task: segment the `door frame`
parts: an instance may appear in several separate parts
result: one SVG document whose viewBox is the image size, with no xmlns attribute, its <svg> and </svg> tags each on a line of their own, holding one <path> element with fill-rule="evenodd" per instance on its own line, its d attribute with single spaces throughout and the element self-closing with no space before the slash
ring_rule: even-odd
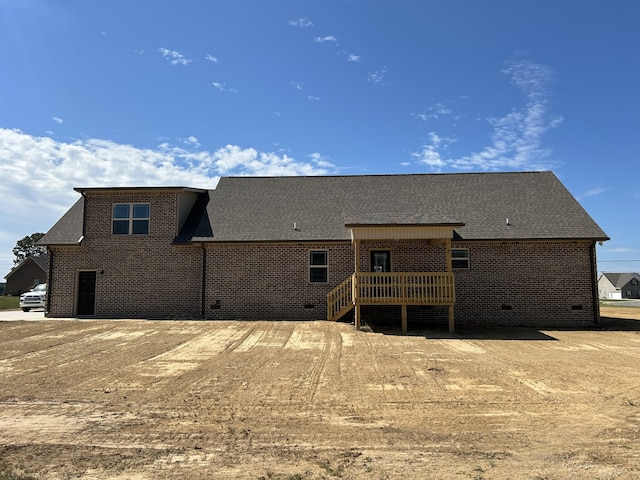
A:
<svg viewBox="0 0 640 480">
<path fill-rule="evenodd" d="M 387 270 L 382 270 L 383 274 L 384 273 L 392 272 L 391 249 L 375 248 L 377 249 L 370 249 L 369 254 L 369 272 L 375 272 L 374 267 L 374 255 L 377 253 L 385 253 L 387 256 Z"/>
<path fill-rule="evenodd" d="M 77 271 L 76 282 L 76 297 L 75 306 L 76 316 L 94 316 L 96 308 L 96 301 L 97 283 L 98 271 L 94 269 L 83 269 Z M 80 313 L 80 304 L 83 293 L 81 289 L 82 284 L 80 280 L 81 274 L 93 273 L 93 280 L 94 286 L 93 295 L 93 300 L 92 313 Z"/>
</svg>

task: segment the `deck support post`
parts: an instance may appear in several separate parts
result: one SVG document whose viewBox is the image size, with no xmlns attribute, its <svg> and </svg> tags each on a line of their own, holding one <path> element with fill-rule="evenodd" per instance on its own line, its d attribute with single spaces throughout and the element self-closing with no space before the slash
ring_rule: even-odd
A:
<svg viewBox="0 0 640 480">
<path fill-rule="evenodd" d="M 402 303 L 401 307 L 402 325 L 402 333 L 405 334 L 407 333 L 407 305 Z"/>
<path fill-rule="evenodd" d="M 455 333 L 454 311 L 454 305 L 449 305 L 448 308 L 448 317 L 449 333 Z"/>
<path fill-rule="evenodd" d="M 355 330 L 360 330 L 361 326 L 361 308 L 359 303 L 356 303 L 354 309 Z"/>
</svg>

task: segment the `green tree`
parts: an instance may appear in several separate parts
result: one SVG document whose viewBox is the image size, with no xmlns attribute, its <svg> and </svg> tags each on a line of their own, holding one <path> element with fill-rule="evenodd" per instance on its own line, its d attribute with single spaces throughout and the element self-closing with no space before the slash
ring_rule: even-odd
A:
<svg viewBox="0 0 640 480">
<path fill-rule="evenodd" d="M 13 249 L 13 254 L 15 255 L 14 264 L 18 263 L 30 256 L 38 256 L 46 252 L 45 248 L 36 245 L 37 243 L 45 234 L 41 232 L 36 232 L 17 241 L 16 245 Z"/>
</svg>

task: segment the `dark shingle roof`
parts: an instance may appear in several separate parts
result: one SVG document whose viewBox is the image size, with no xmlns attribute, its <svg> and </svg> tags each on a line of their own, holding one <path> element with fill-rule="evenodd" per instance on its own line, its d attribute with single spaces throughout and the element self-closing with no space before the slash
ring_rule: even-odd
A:
<svg viewBox="0 0 640 480">
<path fill-rule="evenodd" d="M 640 275 L 637 273 L 621 273 L 603 272 L 603 274 L 611 283 L 615 288 L 620 288 L 624 286 L 628 283 L 634 278 L 640 278 Z"/>
<path fill-rule="evenodd" d="M 175 242 L 180 243 L 199 242 L 350 240 L 350 232 L 346 225 L 447 225 L 454 227 L 456 239 L 475 240 L 573 239 L 609 240 L 606 235 L 555 176 L 552 172 L 510 172 L 506 173 L 483 173 L 294 177 L 223 177 L 214 191 L 199 190 L 199 196 Z M 83 204 L 81 198 L 49 231 L 39 243 L 43 245 L 77 245 L 82 236 Z"/>
<path fill-rule="evenodd" d="M 83 229 L 84 203 L 81 197 L 75 203 L 38 242 L 39 245 L 78 245 L 83 234 Z"/>
<path fill-rule="evenodd" d="M 552 172 L 514 172 L 510 173 L 481 173 L 300 177 L 227 177 L 221 179 L 215 191 L 209 192 L 210 199 L 197 227 L 183 233 L 182 237 L 191 236 L 193 241 L 252 241 L 349 240 L 351 234 L 344 224 L 409 224 L 465 224 L 455 227 L 456 238 L 472 240 L 487 239 L 584 239 L 605 240 L 609 239 Z"/>
</svg>

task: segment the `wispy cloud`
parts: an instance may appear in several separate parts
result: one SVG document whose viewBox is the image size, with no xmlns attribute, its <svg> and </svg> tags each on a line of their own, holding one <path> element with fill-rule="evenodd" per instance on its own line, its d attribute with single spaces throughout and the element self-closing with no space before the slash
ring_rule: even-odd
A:
<svg viewBox="0 0 640 480">
<path fill-rule="evenodd" d="M 353 54 L 347 54 L 347 61 L 349 62 L 353 62 L 358 63 L 362 61 L 362 60 L 361 56 Z"/>
<path fill-rule="evenodd" d="M 337 166 L 329 161 L 327 157 L 317 152 L 313 152 L 315 153 L 308 154 L 307 157 L 310 158 L 313 163 L 318 167 L 323 169 L 327 169 L 329 171 L 337 171 Z"/>
<path fill-rule="evenodd" d="M 386 81 L 386 76 L 388 72 L 388 69 L 385 65 L 382 69 L 374 71 L 369 74 L 367 78 L 369 82 L 375 85 L 382 86 L 388 86 L 392 84 Z"/>
<path fill-rule="evenodd" d="M 308 19 L 308 18 L 305 17 L 303 18 L 289 20 L 288 25 L 301 28 L 307 28 L 312 27 L 314 26 L 313 22 Z"/>
<path fill-rule="evenodd" d="M 234 88 L 229 88 L 225 83 L 219 82 L 213 82 L 212 84 L 215 88 L 221 92 L 238 93 L 238 90 Z"/>
<path fill-rule="evenodd" d="M 205 56 L 205 60 L 215 63 L 218 63 L 218 59 L 214 55 L 208 54 Z"/>
<path fill-rule="evenodd" d="M 444 158 L 441 149 L 444 146 L 432 140 L 424 145 L 420 151 L 413 154 L 415 159 L 433 169 L 450 168 L 460 170 L 471 170 L 530 169 L 534 170 L 551 168 L 554 163 L 548 160 L 552 152 L 543 142 L 545 134 L 550 130 L 559 126 L 564 119 L 549 113 L 549 87 L 554 78 L 554 72 L 550 67 L 524 60 L 516 62 L 510 62 L 502 72 L 510 77 L 511 83 L 522 91 L 526 99 L 525 106 L 515 109 L 502 117 L 485 119 L 492 128 L 491 143 L 479 151 L 456 158 Z M 438 154 L 439 162 L 434 162 L 435 154 Z"/>
<path fill-rule="evenodd" d="M 56 116 L 52 117 L 52 120 L 57 123 L 60 124 L 64 123 L 64 120 L 62 118 L 58 117 L 54 117 Z"/>
<path fill-rule="evenodd" d="M 166 48 L 159 48 L 158 50 L 164 58 L 168 61 L 173 65 L 181 65 L 186 66 L 193 61 L 189 59 L 180 52 L 175 50 L 171 50 Z"/>
<path fill-rule="evenodd" d="M 412 155 L 418 162 L 427 166 L 434 171 L 439 171 L 446 166 L 447 162 L 441 155 L 440 150 L 446 147 L 455 141 L 454 139 L 439 136 L 434 132 L 428 132 L 429 141 L 423 146 L 421 151 L 412 153 Z"/>
<path fill-rule="evenodd" d="M 335 43 L 337 42 L 337 38 L 333 35 L 329 35 L 324 37 L 319 37 L 319 36 L 314 38 L 314 42 L 319 43 L 327 43 L 325 42 Z"/>
<path fill-rule="evenodd" d="M 299 82 L 291 81 L 291 84 L 296 90 L 300 91 L 304 91 L 303 84 Z"/>
<path fill-rule="evenodd" d="M 601 194 L 607 191 L 607 189 L 600 187 L 594 187 L 583 193 L 577 196 L 577 199 L 580 200 L 583 198 L 592 196 L 596 196 Z"/>
<path fill-rule="evenodd" d="M 309 95 L 308 98 L 309 101 L 320 101 L 320 97 L 318 96 Z"/>
<path fill-rule="evenodd" d="M 417 118 L 423 121 L 427 121 L 440 118 L 441 117 L 452 114 L 452 109 L 442 102 L 440 102 L 432 106 L 427 107 L 424 112 L 412 114 Z"/>
</svg>

